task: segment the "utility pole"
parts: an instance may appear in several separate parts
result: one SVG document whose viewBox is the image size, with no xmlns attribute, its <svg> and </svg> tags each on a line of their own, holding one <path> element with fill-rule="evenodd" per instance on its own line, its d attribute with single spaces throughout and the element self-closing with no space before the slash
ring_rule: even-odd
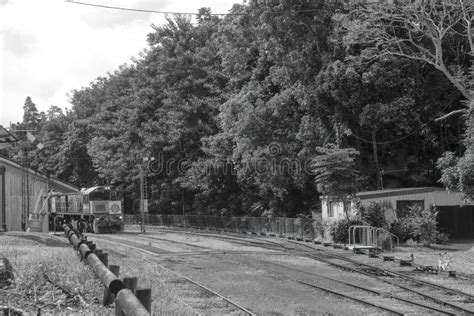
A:
<svg viewBox="0 0 474 316">
<path fill-rule="evenodd" d="M 26 225 L 28 221 L 30 213 L 30 176 L 29 171 L 31 163 L 31 158 L 29 154 L 31 149 L 30 143 L 36 143 L 37 148 L 41 150 L 44 146 L 40 143 L 36 141 L 38 140 L 29 132 L 34 132 L 37 130 L 29 129 L 21 129 L 13 130 L 10 126 L 10 132 L 14 132 L 18 135 L 21 134 L 25 136 L 21 140 L 20 144 L 21 156 L 22 180 L 22 216 L 21 225 L 22 230 L 26 231 Z"/>
<path fill-rule="evenodd" d="M 388 173 L 394 173 L 407 172 L 408 170 L 408 168 L 406 166 L 405 169 L 393 170 L 380 170 L 380 181 L 382 191 L 384 188 L 383 180 L 383 176 Z"/>
<path fill-rule="evenodd" d="M 140 175 L 140 204 L 141 224 L 141 232 L 144 233 L 146 232 L 145 225 L 145 212 L 144 207 L 145 193 L 146 195 L 145 188 L 145 172 L 144 167 L 145 169 L 144 163 L 140 163 L 142 164 L 139 164 L 140 171 L 139 169 Z"/>
<path fill-rule="evenodd" d="M 140 179 L 140 203 L 141 225 L 141 232 L 144 233 L 146 232 L 146 225 L 145 225 L 147 217 L 148 209 L 148 202 L 147 195 L 148 189 L 146 176 L 147 172 L 150 168 L 150 164 L 155 160 L 154 157 L 149 158 L 147 157 L 143 157 L 142 161 L 139 165 Z"/>
</svg>

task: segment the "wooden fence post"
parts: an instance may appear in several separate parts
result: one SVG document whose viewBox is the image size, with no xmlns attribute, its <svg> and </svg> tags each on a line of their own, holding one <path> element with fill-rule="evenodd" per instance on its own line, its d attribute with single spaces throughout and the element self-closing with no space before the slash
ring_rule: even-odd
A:
<svg viewBox="0 0 474 316">
<path fill-rule="evenodd" d="M 97 255 L 99 259 L 107 268 L 108 266 L 108 253 L 102 253 Z"/>
<path fill-rule="evenodd" d="M 125 287 L 133 292 L 135 291 L 137 284 L 137 277 L 124 277 L 123 279 L 123 283 Z M 120 304 L 116 304 L 115 309 L 115 316 L 124 316 L 124 312 L 123 314 L 122 309 L 119 305 Z"/>
<path fill-rule="evenodd" d="M 147 311 L 151 313 L 151 289 L 149 288 L 145 288 L 141 289 L 136 289 L 135 291 L 135 295 L 137 298 L 147 310 Z"/>
<path fill-rule="evenodd" d="M 115 299 L 115 297 L 106 286 L 104 289 L 103 302 L 104 307 L 113 303 Z M 110 271 L 118 277 L 119 275 L 120 270 L 120 266 L 114 265 L 110 265 L 109 268 Z"/>
</svg>

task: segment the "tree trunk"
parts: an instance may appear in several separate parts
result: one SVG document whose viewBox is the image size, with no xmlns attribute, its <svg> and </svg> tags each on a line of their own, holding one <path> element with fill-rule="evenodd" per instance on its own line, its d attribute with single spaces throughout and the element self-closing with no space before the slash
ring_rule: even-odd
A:
<svg viewBox="0 0 474 316">
<path fill-rule="evenodd" d="M 378 152 L 376 139 L 376 135 L 377 131 L 376 130 L 372 130 L 372 143 L 374 160 L 376 173 L 376 178 L 377 188 L 382 189 L 381 180 L 380 170 L 379 165 L 378 156 Z"/>
</svg>

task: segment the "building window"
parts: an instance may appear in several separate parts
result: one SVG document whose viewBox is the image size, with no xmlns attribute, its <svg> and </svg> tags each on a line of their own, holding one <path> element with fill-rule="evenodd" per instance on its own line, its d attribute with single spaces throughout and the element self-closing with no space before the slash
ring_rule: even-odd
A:
<svg viewBox="0 0 474 316">
<path fill-rule="evenodd" d="M 424 200 L 397 200 L 396 203 L 396 208 L 400 213 L 397 215 L 402 216 L 406 215 L 409 211 L 409 209 L 415 207 L 419 207 L 422 211 L 424 208 Z"/>
<path fill-rule="evenodd" d="M 334 217 L 334 212 L 335 202 L 332 201 L 328 201 L 328 217 L 330 218 Z"/>
</svg>

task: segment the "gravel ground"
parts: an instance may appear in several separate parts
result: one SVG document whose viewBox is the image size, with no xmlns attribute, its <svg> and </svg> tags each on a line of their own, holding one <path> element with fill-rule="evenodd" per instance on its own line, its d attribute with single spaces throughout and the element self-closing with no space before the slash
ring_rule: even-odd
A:
<svg viewBox="0 0 474 316">
<path fill-rule="evenodd" d="M 283 314 L 332 314 L 339 315 L 354 314 L 358 315 L 379 314 L 381 310 L 375 310 L 350 300 L 341 298 L 320 290 L 310 288 L 294 281 L 301 280 L 343 292 L 347 294 L 398 310 L 406 314 L 425 314 L 426 310 L 404 304 L 397 300 L 372 295 L 338 283 L 319 277 L 268 264 L 266 262 L 281 264 L 291 267 L 353 283 L 361 284 L 367 288 L 379 290 L 386 293 L 395 293 L 396 289 L 392 286 L 378 282 L 368 277 L 335 269 L 323 263 L 310 259 L 257 247 L 236 244 L 229 240 L 216 239 L 209 236 L 156 231 L 141 235 L 133 234 L 109 235 L 108 238 L 124 241 L 133 239 L 133 245 L 140 244 L 158 249 L 166 249 L 172 252 L 155 256 L 141 253 L 137 250 L 117 245 L 108 245 L 117 251 L 140 256 L 145 259 L 185 275 L 201 283 L 238 302 L 258 314 Z M 200 302 L 195 300 L 196 295 L 187 288 L 183 291 L 181 287 L 187 282 L 175 282 L 169 283 L 174 286 L 174 293 L 180 296 L 183 301 L 201 312 L 209 312 L 209 302 Z M 285 239 L 270 238 L 269 241 L 290 245 Z M 103 246 L 107 247 L 106 241 L 99 241 Z M 189 302 L 189 294 L 193 300 Z M 187 244 L 180 244 L 176 242 L 182 242 Z M 386 264 L 379 260 L 380 264 Z"/>
<path fill-rule="evenodd" d="M 460 273 L 471 274 L 474 272 L 474 250 L 470 241 L 462 241 L 462 244 L 434 245 L 430 248 L 416 247 L 418 248 L 404 247 L 399 247 L 396 252 L 387 254 L 393 255 L 397 258 L 409 259 L 412 252 L 414 255 L 416 264 L 430 265 L 437 266 L 439 253 L 446 251 L 451 258 L 452 269 Z M 474 294 L 474 288 L 472 285 L 472 279 L 467 279 L 462 277 L 454 278 L 448 277 L 447 273 L 433 274 L 427 274 L 419 272 L 415 272 L 413 267 L 400 267 L 399 262 L 385 262 L 379 258 L 370 258 L 366 255 L 357 255 L 352 252 L 324 247 L 323 246 L 309 243 L 302 243 L 313 247 L 316 251 L 321 250 L 332 251 L 362 262 L 378 266 L 382 268 L 398 271 L 409 274 L 427 281 L 469 293 Z M 185 242 L 201 246 L 205 245 L 210 248 L 217 249 L 228 249 L 227 241 L 218 240 L 205 236 L 188 234 L 178 231 L 174 233 L 154 227 L 148 230 L 149 233 L 162 239 L 167 238 L 177 241 Z M 396 293 L 396 290 L 389 285 L 382 285 L 378 282 L 372 282 L 362 278 L 359 274 L 349 273 L 343 277 L 355 283 L 361 282 L 368 282 L 368 288 L 376 289 L 390 293 Z M 276 256 L 276 254 L 271 257 L 273 262 L 282 262 L 299 265 L 298 261 L 302 259 L 290 257 L 290 263 L 285 256 Z M 295 246 L 285 239 L 266 237 L 259 237 L 258 240 L 263 241 L 267 240 L 273 243 L 280 243 L 289 246 Z M 269 256 L 266 252 L 262 258 L 268 258 Z"/>
</svg>

